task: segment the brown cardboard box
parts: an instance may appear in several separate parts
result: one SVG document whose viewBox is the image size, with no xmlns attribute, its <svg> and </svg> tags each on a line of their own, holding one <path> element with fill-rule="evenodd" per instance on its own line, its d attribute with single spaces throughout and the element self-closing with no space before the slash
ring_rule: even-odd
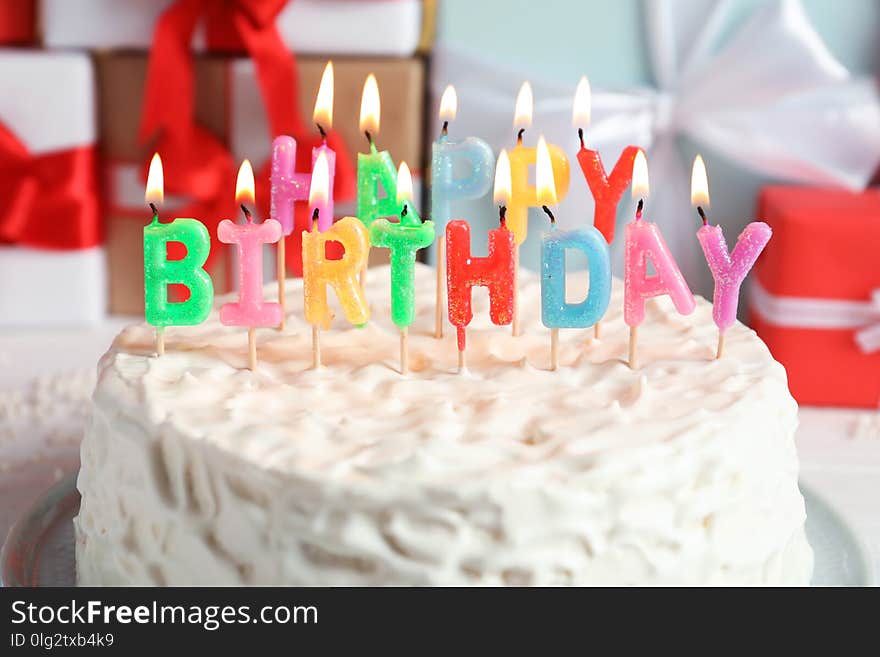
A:
<svg viewBox="0 0 880 657">
<path fill-rule="evenodd" d="M 108 198 L 105 203 L 111 312 L 125 314 L 143 314 L 142 227 L 149 217 L 138 212 L 143 206 L 143 191 L 137 188 L 124 190 L 110 182 L 121 167 L 143 166 L 151 154 L 149 148 L 140 146 L 137 138 L 148 55 L 137 53 L 103 53 L 96 56 L 99 98 L 99 119 L 102 153 L 106 166 Z M 421 58 L 403 59 L 334 59 L 335 77 L 334 128 L 343 135 L 355 163 L 358 151 L 366 150 L 365 140 L 357 125 L 363 81 L 370 72 L 376 73 L 382 99 L 382 124 L 376 141 L 381 148 L 389 150 L 396 161 L 407 160 L 417 171 L 423 160 L 425 64 Z M 240 108 L 249 105 L 232 101 L 237 93 L 253 95 L 250 62 L 233 58 L 205 55 L 196 58 L 196 119 L 224 142 L 246 152 L 233 152 L 236 159 L 252 158 L 257 169 L 269 152 L 271 137 L 266 128 L 260 137 L 251 140 L 232 137 L 237 124 L 248 125 L 247 134 L 253 134 L 255 122 L 266 125 L 262 112 L 243 113 Z M 309 119 L 325 62 L 324 58 L 298 57 L 300 108 L 304 116 Z M 219 247 L 217 268 L 211 272 L 217 293 L 229 290 L 228 248 L 218 244 L 212 235 L 215 249 Z M 338 204 L 337 212 L 347 210 L 350 204 Z M 380 260 L 387 254 L 383 251 L 377 254 Z M 233 116 L 237 106 L 240 116 Z"/>
</svg>

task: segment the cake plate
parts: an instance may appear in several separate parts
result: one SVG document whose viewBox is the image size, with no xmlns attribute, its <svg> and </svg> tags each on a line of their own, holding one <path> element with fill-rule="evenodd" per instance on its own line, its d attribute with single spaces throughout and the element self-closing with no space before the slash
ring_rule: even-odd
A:
<svg viewBox="0 0 880 657">
<path fill-rule="evenodd" d="M 75 586 L 74 536 L 72 519 L 78 511 L 80 500 L 75 475 L 71 475 L 52 487 L 11 529 L 0 555 L 0 584 L 7 586 Z M 870 553 L 844 518 L 810 489 L 801 485 L 807 512 L 806 533 L 815 554 L 815 567 L 811 585 L 816 586 L 870 586 L 876 583 Z"/>
</svg>

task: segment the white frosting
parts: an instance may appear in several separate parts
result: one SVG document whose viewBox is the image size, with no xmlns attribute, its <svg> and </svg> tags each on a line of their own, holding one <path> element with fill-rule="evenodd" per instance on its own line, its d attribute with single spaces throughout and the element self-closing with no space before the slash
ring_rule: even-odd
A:
<svg viewBox="0 0 880 657">
<path fill-rule="evenodd" d="M 350 327 L 338 311 L 331 330 L 322 333 L 324 369 L 311 371 L 311 328 L 303 319 L 301 281 L 288 281 L 288 330 L 259 329 L 259 371 L 248 372 L 246 330 L 219 325 L 216 310 L 202 326 L 168 329 L 166 356 L 152 357 L 154 333 L 146 324 L 125 329 L 101 362 L 91 424 L 82 446 L 81 511 L 76 523 L 78 576 L 81 584 L 260 584 L 327 585 L 390 584 L 807 584 L 812 571 L 812 553 L 804 537 L 804 503 L 797 486 L 798 464 L 793 440 L 798 410 L 787 389 L 785 372 L 751 330 L 738 324 L 727 332 L 724 358 L 713 360 L 717 335 L 709 304 L 700 299 L 693 316 L 678 316 L 666 297 L 651 301 L 639 335 L 639 371 L 625 365 L 628 332 L 622 320 L 622 291 L 617 281 L 599 342 L 592 339 L 592 329 L 560 331 L 560 370 L 548 371 L 549 331 L 539 324 L 540 289 L 534 274 L 522 273 L 520 300 L 523 336 L 489 324 L 485 289 L 474 291 L 474 320 L 468 333 L 468 372 L 458 374 L 454 329 L 441 341 L 433 338 L 434 271 L 417 266 L 417 318 L 409 333 L 411 374 L 398 374 L 398 330 L 390 323 L 388 269 L 370 269 L 367 294 L 374 318 L 365 328 Z M 585 276 L 570 276 L 570 293 L 585 289 Z"/>
</svg>

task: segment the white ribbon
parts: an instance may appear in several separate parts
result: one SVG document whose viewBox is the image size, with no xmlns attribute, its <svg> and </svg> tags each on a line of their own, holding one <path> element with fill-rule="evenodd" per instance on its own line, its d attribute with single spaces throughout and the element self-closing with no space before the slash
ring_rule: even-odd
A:
<svg viewBox="0 0 880 657">
<path fill-rule="evenodd" d="M 731 35 L 722 39 L 722 30 L 729 25 L 730 0 L 689 0 L 686 10 L 675 0 L 645 0 L 646 38 L 657 87 L 618 91 L 600 90 L 593 94 L 593 123 L 587 131 L 588 146 L 600 150 L 609 170 L 625 144 L 641 145 L 649 151 L 652 195 L 648 203 L 648 219 L 658 222 L 685 276 L 696 292 L 712 293 L 712 278 L 693 237 L 698 223 L 689 204 L 689 164 L 681 158 L 677 138 L 685 137 L 711 152 L 761 176 L 803 183 L 863 189 L 880 158 L 880 101 L 872 79 L 853 79 L 818 37 L 798 0 L 775 0 L 762 6 Z M 456 85 L 462 109 L 454 125 L 455 134 L 475 134 L 487 140 L 496 150 L 513 145 L 512 118 L 516 93 L 522 80 L 530 78 L 536 96 L 534 139 L 539 131 L 574 157 L 578 146 L 570 115 L 574 87 L 543 80 L 487 59 L 487 55 L 441 49 L 436 55 L 432 86 L 437 100 L 448 82 Z M 574 161 L 570 191 L 557 216 L 561 225 L 582 225 L 592 215 L 593 201 Z M 735 237 L 750 218 L 744 215 L 738 224 L 723 216 L 728 238 Z M 622 240 L 617 238 L 613 247 L 616 272 L 621 270 Z M 722 210 L 737 199 L 726 199 L 715 205 Z M 712 194 L 723 200 L 724 192 L 718 184 Z"/>
<path fill-rule="evenodd" d="M 880 289 L 873 290 L 869 301 L 836 300 L 823 298 L 779 296 L 769 293 L 756 279 L 751 284 L 750 298 L 752 310 L 756 312 L 767 322 L 781 327 L 836 330 L 855 330 L 854 340 L 865 354 L 880 350 Z"/>
</svg>

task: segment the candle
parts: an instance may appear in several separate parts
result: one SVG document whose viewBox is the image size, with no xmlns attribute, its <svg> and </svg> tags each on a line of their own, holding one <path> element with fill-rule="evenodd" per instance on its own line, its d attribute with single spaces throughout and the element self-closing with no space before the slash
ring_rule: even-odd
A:
<svg viewBox="0 0 880 657">
<path fill-rule="evenodd" d="M 270 218 L 260 223 L 254 223 L 247 204 L 255 205 L 253 172 L 249 160 L 244 160 L 239 170 L 236 186 L 235 199 L 240 205 L 246 221 L 244 224 L 237 224 L 228 219 L 221 221 L 218 227 L 218 237 L 221 242 L 236 245 L 238 256 L 239 297 L 237 302 L 226 303 L 220 309 L 220 323 L 230 326 L 247 326 L 249 343 L 249 369 L 254 370 L 257 364 L 256 341 L 256 327 L 278 326 L 282 322 L 283 310 L 281 304 L 263 301 L 263 244 L 272 244 L 282 238 L 283 229 L 279 221 Z"/>
<path fill-rule="evenodd" d="M 645 301 L 649 298 L 665 294 L 670 296 L 676 309 L 682 314 L 688 315 L 695 309 L 695 299 L 669 250 L 656 224 L 642 220 L 644 200 L 648 196 L 649 188 L 647 162 L 643 152 L 639 151 L 634 160 L 632 195 L 639 200 L 636 218 L 625 227 L 625 238 L 624 321 L 630 327 L 629 364 L 634 370 L 637 366 L 636 355 L 637 329 L 644 319 Z M 654 266 L 656 274 L 649 277 L 647 273 L 648 258 Z"/>
<path fill-rule="evenodd" d="M 332 317 L 327 301 L 327 285 L 331 286 L 337 294 L 344 313 L 349 322 L 359 326 L 369 321 L 369 306 L 357 277 L 366 265 L 370 249 L 368 229 L 357 217 L 346 217 L 335 223 L 323 233 L 317 227 L 320 217 L 320 210 L 329 191 L 329 172 L 326 158 L 319 158 L 313 170 L 309 202 L 312 209 L 312 230 L 303 233 L 303 286 L 305 319 L 313 326 L 313 366 L 317 369 L 321 367 L 320 329 L 328 327 Z M 344 250 L 341 259 L 327 259 L 326 242 L 339 242 Z"/>
<path fill-rule="evenodd" d="M 529 167 L 536 165 L 536 148 L 523 146 L 523 134 L 526 128 L 531 127 L 533 110 L 533 98 L 530 84 L 526 81 L 521 88 L 517 98 L 514 122 L 514 128 L 518 130 L 516 146 L 509 152 L 511 179 L 511 191 L 506 216 L 507 225 L 514 234 L 517 247 L 527 239 L 528 225 L 528 208 L 533 207 L 540 207 L 535 186 L 529 183 Z M 569 162 L 563 150 L 554 144 L 548 144 L 557 199 L 560 201 L 565 198 L 569 187 L 570 177 Z"/>
<path fill-rule="evenodd" d="M 311 177 L 310 173 L 296 173 L 297 142 L 293 137 L 284 135 L 275 138 L 272 145 L 270 207 L 270 216 L 280 222 L 284 236 L 290 235 L 295 225 L 295 202 L 308 200 Z M 323 154 L 328 160 L 330 173 L 329 188 L 333 190 L 336 156 L 335 151 L 327 146 L 326 134 L 332 127 L 334 84 L 333 63 L 328 61 L 323 73 L 313 112 L 313 119 L 323 138 L 323 143 L 318 147 L 312 149 L 312 170 L 319 155 Z M 286 273 L 285 240 L 283 236 L 278 242 L 277 253 L 278 302 L 284 307 L 284 285 Z M 327 195 L 320 212 L 319 230 L 326 230 L 332 222 L 334 214 L 333 193 Z M 279 328 L 284 329 L 284 312 Z"/>
<path fill-rule="evenodd" d="M 610 175 L 606 173 L 599 151 L 585 148 L 584 129 L 589 127 L 591 120 L 591 94 L 589 82 L 586 77 L 582 77 L 576 90 L 574 102 L 572 119 L 574 127 L 578 128 L 580 147 L 577 157 L 578 162 L 589 187 L 594 200 L 594 225 L 603 235 L 607 243 L 611 244 L 614 238 L 617 210 L 619 202 L 624 192 L 631 182 L 634 158 L 640 149 L 635 146 L 625 146 Z"/>
<path fill-rule="evenodd" d="M 358 170 L 357 217 L 368 227 L 376 218 L 396 216 L 399 210 L 396 200 L 397 172 L 391 157 L 388 151 L 378 151 L 374 142 L 374 136 L 379 132 L 381 111 L 379 91 L 375 76 L 370 73 L 365 82 L 362 95 L 360 114 L 360 129 L 365 135 L 369 144 L 370 153 L 358 153 Z M 385 193 L 384 197 L 380 196 L 379 188 L 380 184 Z M 419 217 L 411 208 L 414 218 Z"/>
<path fill-rule="evenodd" d="M 457 110 L 457 98 L 454 87 L 450 84 L 441 97 L 439 116 L 443 123 L 440 135 L 432 147 L 431 184 L 432 191 L 431 214 L 439 236 L 436 255 L 437 269 L 436 292 L 435 337 L 440 338 L 443 332 L 443 270 L 445 245 L 444 234 L 446 224 L 451 220 L 451 201 L 479 198 L 488 193 L 492 180 L 492 171 L 494 167 L 494 155 L 490 146 L 483 140 L 471 136 L 459 141 L 450 140 L 448 134 L 448 124 L 455 118 Z"/>
<path fill-rule="evenodd" d="M 515 240 L 513 233 L 506 225 L 505 215 L 510 196 L 510 162 L 506 151 L 502 150 L 497 161 L 494 198 L 499 205 L 499 228 L 488 231 L 488 256 L 484 258 L 472 257 L 470 250 L 470 226 L 465 220 L 455 220 L 448 223 L 446 229 L 447 250 L 446 255 L 448 303 L 448 313 L 450 321 L 457 329 L 457 343 L 459 354 L 459 371 L 465 370 L 466 329 L 473 317 L 471 299 L 473 286 L 486 286 L 489 292 L 491 321 L 497 325 L 506 325 L 512 321 L 514 301 L 513 294 Z"/>
<path fill-rule="evenodd" d="M 511 191 L 506 213 L 507 225 L 514 234 L 516 247 L 515 254 L 514 306 L 512 325 L 512 335 L 519 335 L 518 280 L 519 246 L 526 240 L 528 229 L 528 208 L 539 207 L 536 188 L 529 181 L 529 167 L 536 164 L 536 149 L 523 147 L 523 133 L 532 124 L 533 104 L 533 96 L 530 83 L 524 82 L 517 96 L 514 119 L 514 128 L 518 130 L 516 146 L 509 153 L 511 177 Z M 568 192 L 570 173 L 568 160 L 563 151 L 556 145 L 548 144 L 557 199 L 562 200 Z"/>
<path fill-rule="evenodd" d="M 396 202 L 401 209 L 399 223 L 392 223 L 385 219 L 378 219 L 370 225 L 370 241 L 373 246 L 389 248 L 391 268 L 392 321 L 398 326 L 401 332 L 401 372 L 405 374 L 407 370 L 408 327 L 414 321 L 415 309 L 414 272 L 417 251 L 432 244 L 436 235 L 433 221 L 422 222 L 410 209 L 412 202 L 412 180 L 408 166 L 402 161 L 397 177 Z"/>
<path fill-rule="evenodd" d="M 163 201 L 164 185 L 161 159 L 158 154 L 154 154 L 149 169 L 145 198 L 152 211 L 152 221 L 143 230 L 145 309 L 146 322 L 156 327 L 156 350 L 159 355 L 164 354 L 164 327 L 176 325 L 195 325 L 204 321 L 210 313 L 213 301 L 214 291 L 212 280 L 203 267 L 210 252 L 210 236 L 206 227 L 199 220 L 188 218 L 177 218 L 168 223 L 160 223 L 157 205 Z M 168 302 L 168 284 L 181 284 L 189 289 L 190 295 L 187 300 L 180 302 Z M 185 246 L 186 254 L 181 260 L 167 260 L 167 246 L 169 242 L 179 242 Z"/>
<path fill-rule="evenodd" d="M 545 142 L 542 136 L 537 145 L 536 182 L 538 199 L 551 222 L 550 231 L 542 236 L 542 258 L 541 301 L 542 323 L 551 330 L 551 370 L 558 370 L 558 328 L 581 328 L 594 325 L 604 314 L 610 301 L 611 289 L 611 270 L 608 246 L 600 232 L 593 226 L 570 230 L 557 230 L 554 215 L 549 207 L 557 203 L 550 156 Z M 566 303 L 566 276 L 565 253 L 568 249 L 580 251 L 587 256 L 589 269 L 589 290 L 584 300 L 576 304 Z"/>
<path fill-rule="evenodd" d="M 705 210 L 710 204 L 706 171 L 702 158 L 697 154 L 692 170 L 691 195 L 692 204 L 697 210 L 704 225 L 696 232 L 715 282 L 713 301 L 713 318 L 719 330 L 716 359 L 722 357 L 725 331 L 735 323 L 740 289 L 742 283 L 771 237 L 772 231 L 765 222 L 750 222 L 739 236 L 732 254 L 728 249 L 721 226 L 710 226 Z"/>
</svg>

